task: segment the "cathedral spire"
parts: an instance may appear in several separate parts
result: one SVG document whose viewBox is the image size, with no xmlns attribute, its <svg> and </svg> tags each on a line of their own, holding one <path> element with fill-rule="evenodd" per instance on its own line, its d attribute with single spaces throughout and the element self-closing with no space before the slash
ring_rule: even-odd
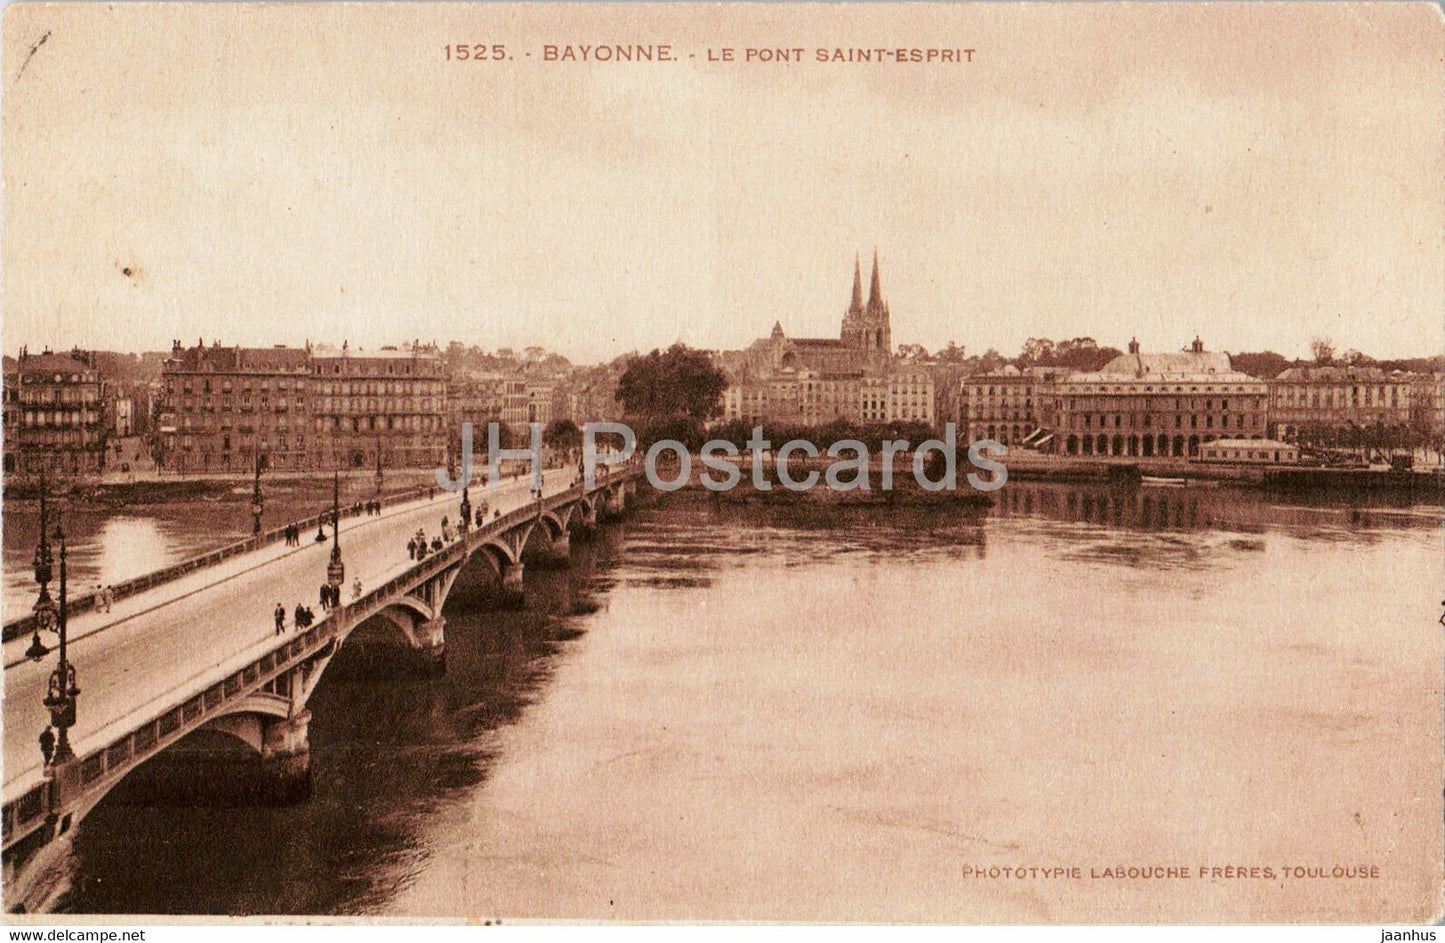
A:
<svg viewBox="0 0 1445 943">
<path fill-rule="evenodd" d="M 876 314 L 882 310 L 883 302 L 880 284 L 880 277 L 877 251 L 875 247 L 869 297 L 867 307 L 870 314 Z"/>
<path fill-rule="evenodd" d="M 851 304 L 849 309 L 849 313 L 857 315 L 862 313 L 863 309 L 863 305 L 861 279 L 861 261 L 858 255 L 855 253 L 855 277 L 853 287 Z"/>
</svg>

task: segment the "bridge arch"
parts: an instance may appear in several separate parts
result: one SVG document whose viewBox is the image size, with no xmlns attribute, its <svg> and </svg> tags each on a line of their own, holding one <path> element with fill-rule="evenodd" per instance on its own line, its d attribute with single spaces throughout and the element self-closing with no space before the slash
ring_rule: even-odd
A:
<svg viewBox="0 0 1445 943">
<path fill-rule="evenodd" d="M 479 556 L 488 562 L 497 573 L 502 573 L 508 565 L 517 563 L 519 559 L 518 553 L 505 543 L 496 539 L 491 539 L 482 543 L 472 552 L 472 556 Z"/>
<path fill-rule="evenodd" d="M 563 511 L 561 516 L 550 511 L 543 513 L 538 519 L 540 524 L 545 530 L 547 537 L 552 541 L 567 533 L 567 520 L 571 515 L 570 507 Z"/>
</svg>

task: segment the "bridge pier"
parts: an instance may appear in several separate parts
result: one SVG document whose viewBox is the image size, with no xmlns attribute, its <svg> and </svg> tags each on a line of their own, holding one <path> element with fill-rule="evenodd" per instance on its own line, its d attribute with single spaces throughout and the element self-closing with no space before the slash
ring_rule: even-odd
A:
<svg viewBox="0 0 1445 943">
<path fill-rule="evenodd" d="M 501 599 L 504 606 L 515 608 L 521 608 L 525 603 L 525 594 L 523 588 L 523 575 L 525 567 L 521 561 L 504 563 L 501 573 Z"/>
<path fill-rule="evenodd" d="M 309 756 L 309 732 L 310 710 L 303 710 L 288 718 L 268 718 L 262 726 L 262 738 L 259 795 L 272 802 L 286 803 L 304 800 L 311 796 L 311 782 Z"/>
<path fill-rule="evenodd" d="M 573 530 L 579 541 L 588 542 L 594 538 L 598 524 L 597 511 L 595 505 L 587 505 L 574 512 L 573 523 Z"/>
<path fill-rule="evenodd" d="M 445 673 L 445 629 L 446 619 L 438 614 L 435 618 L 418 623 L 414 628 L 415 648 L 426 660 L 430 673 L 437 677 Z"/>
<path fill-rule="evenodd" d="M 626 506 L 626 494 L 622 485 L 618 484 L 598 494 L 599 511 L 597 515 L 599 519 L 611 521 L 620 518 L 624 513 Z"/>
<path fill-rule="evenodd" d="M 553 563 L 559 565 L 566 565 L 570 560 L 570 535 L 565 531 L 552 541 L 550 551 L 550 556 Z"/>
</svg>

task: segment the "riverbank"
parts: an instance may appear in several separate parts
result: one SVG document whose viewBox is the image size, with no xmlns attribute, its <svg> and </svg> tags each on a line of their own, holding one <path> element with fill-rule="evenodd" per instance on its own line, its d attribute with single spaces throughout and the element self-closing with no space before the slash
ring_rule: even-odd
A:
<svg viewBox="0 0 1445 943">
<path fill-rule="evenodd" d="M 1213 487 L 1225 485 L 1282 493 L 1351 496 L 1388 495 L 1429 503 L 1445 503 L 1445 472 L 1438 468 L 1405 471 L 1371 468 L 1206 464 L 1180 459 L 1146 459 L 1119 457 L 1064 457 L 1012 449 L 997 461 L 1007 469 L 1007 482 L 1045 482 L 1133 486 L 1143 484 L 1179 487 Z M 714 482 L 725 481 L 730 473 L 705 467 L 698 456 L 691 456 L 687 478 L 676 489 L 710 491 L 723 500 L 752 501 L 877 503 L 970 501 L 987 505 L 998 490 L 985 487 L 994 480 L 992 472 L 974 467 L 961 450 L 954 471 L 952 486 L 936 490 L 925 488 L 916 475 L 913 453 L 892 455 L 889 487 L 884 487 L 884 462 L 880 456 L 872 456 L 866 467 L 825 457 L 790 456 L 786 464 L 787 486 L 773 455 L 764 455 L 755 469 L 751 454 L 731 459 L 738 471 L 738 481 L 718 492 L 702 483 L 704 473 Z M 925 461 L 925 476 L 930 483 L 944 481 L 942 456 L 932 452 Z M 681 474 L 674 458 L 658 462 L 657 479 L 673 486 Z"/>
<path fill-rule="evenodd" d="M 1100 458 L 1073 458 L 1014 451 L 1004 458 L 1010 478 L 1022 481 L 1091 482 L 1133 482 L 1150 481 L 1180 485 L 1225 483 L 1288 492 L 1317 492 L 1351 494 L 1389 493 L 1418 495 L 1422 500 L 1445 498 L 1445 473 L 1440 468 L 1402 471 L 1374 468 L 1347 468 L 1292 465 L 1236 465 L 1217 463 L 1199 463 L 1178 459 Z"/>
<path fill-rule="evenodd" d="M 67 482 L 58 486 L 53 483 L 48 492 L 51 498 L 61 497 L 70 508 L 101 510 L 122 507 L 146 506 L 197 501 L 250 504 L 254 483 L 252 476 L 232 475 L 207 475 L 179 478 L 155 478 L 132 481 Z M 261 481 L 263 504 L 301 499 L 331 499 L 333 476 L 328 474 L 263 474 Z M 433 469 L 387 470 L 382 483 L 382 497 L 414 490 L 435 480 Z M 374 497 L 377 491 L 375 472 L 342 472 L 339 479 L 343 504 Z M 4 504 L 24 506 L 38 502 L 40 490 L 38 483 L 26 481 L 6 486 L 4 493 Z"/>
</svg>

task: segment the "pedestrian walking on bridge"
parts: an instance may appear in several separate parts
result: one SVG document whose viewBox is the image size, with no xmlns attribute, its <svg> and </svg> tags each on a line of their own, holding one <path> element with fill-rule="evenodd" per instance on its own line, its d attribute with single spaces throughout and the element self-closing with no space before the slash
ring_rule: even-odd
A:
<svg viewBox="0 0 1445 943">
<path fill-rule="evenodd" d="M 279 635 L 284 633 L 286 612 L 282 604 L 277 602 L 274 613 L 275 625 L 275 634 Z"/>
</svg>

